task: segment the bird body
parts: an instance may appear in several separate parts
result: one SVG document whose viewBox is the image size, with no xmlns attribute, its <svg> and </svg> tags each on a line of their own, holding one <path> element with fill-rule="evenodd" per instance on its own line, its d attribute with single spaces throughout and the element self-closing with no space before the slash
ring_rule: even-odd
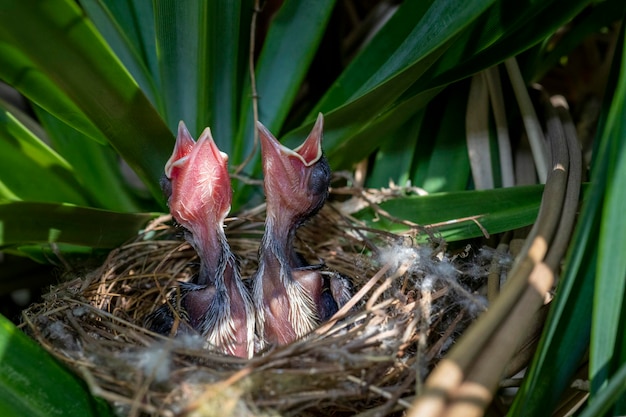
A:
<svg viewBox="0 0 626 417">
<path fill-rule="evenodd" d="M 204 338 L 207 346 L 235 356 L 251 357 L 254 352 L 254 312 L 250 297 L 242 281 L 236 259 L 229 246 L 224 231 L 224 220 L 230 209 L 232 193 L 227 167 L 228 156 L 217 149 L 208 127 L 195 143 L 182 121 L 179 126 L 175 148 L 165 167 L 165 178 L 162 183 L 172 217 L 186 230 L 185 237 L 198 254 L 200 261 L 200 270 L 188 283 L 180 283 L 180 299 L 175 297 L 151 314 L 147 320 L 148 327 L 160 333 L 170 333 L 174 322 L 172 307 L 180 306 L 179 315 L 185 319 L 178 333 L 197 332 Z"/>
<path fill-rule="evenodd" d="M 259 268 L 253 280 L 253 299 L 256 310 L 256 323 L 258 336 L 267 344 L 287 344 L 311 332 L 321 321 L 329 318 L 345 300 L 336 298 L 327 291 L 330 284 L 321 273 L 321 266 L 309 266 L 294 248 L 296 229 L 320 210 L 328 196 L 330 180 L 330 168 L 321 148 L 323 118 L 320 114 L 310 134 L 302 145 L 293 150 L 282 146 L 262 124 L 258 125 L 262 148 L 264 183 L 267 204 L 265 229 L 260 249 Z"/>
</svg>

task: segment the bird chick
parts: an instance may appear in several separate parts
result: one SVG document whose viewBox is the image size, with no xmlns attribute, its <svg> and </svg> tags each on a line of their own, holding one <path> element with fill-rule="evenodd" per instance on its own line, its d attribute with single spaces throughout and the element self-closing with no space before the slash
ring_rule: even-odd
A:
<svg viewBox="0 0 626 417">
<path fill-rule="evenodd" d="M 200 271 L 188 282 L 180 282 L 180 299 L 174 297 L 150 315 L 146 321 L 147 327 L 156 332 L 169 335 L 175 320 L 172 306 L 180 306 L 179 316 L 184 319 L 176 333 L 197 332 L 204 338 L 206 346 L 231 355 L 248 358 L 254 353 L 254 309 L 249 295 L 242 281 L 236 259 L 229 246 L 224 231 L 224 221 L 230 209 L 233 194 L 227 169 L 228 155 L 219 151 L 207 127 L 196 143 L 181 120 L 173 153 L 167 162 L 162 186 L 173 218 L 186 229 L 185 238 L 196 251 L 200 260 Z"/>
<path fill-rule="evenodd" d="M 262 124 L 258 123 L 261 143 L 265 193 L 267 202 L 265 229 L 259 253 L 259 268 L 253 280 L 253 299 L 256 310 L 257 333 L 265 344 L 287 344 L 310 332 L 321 322 L 331 317 L 350 298 L 349 283 L 339 275 L 332 277 L 332 283 L 321 271 L 322 265 L 308 265 L 302 256 L 297 253 L 294 247 L 296 231 L 304 222 L 320 210 L 328 197 L 331 172 L 321 147 L 323 124 L 323 118 L 320 113 L 311 132 L 303 144 L 293 150 L 281 145 Z"/>
</svg>

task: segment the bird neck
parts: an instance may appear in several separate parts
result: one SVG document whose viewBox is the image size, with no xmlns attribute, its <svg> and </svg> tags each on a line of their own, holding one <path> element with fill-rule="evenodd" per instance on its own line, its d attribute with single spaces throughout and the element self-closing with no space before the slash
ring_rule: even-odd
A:
<svg viewBox="0 0 626 417">
<path fill-rule="evenodd" d="M 294 243 L 297 226 L 294 222 L 286 221 L 277 221 L 276 217 L 270 212 L 268 213 L 265 230 L 263 237 L 261 248 L 261 256 L 264 258 L 266 263 L 271 263 L 278 262 L 283 269 L 295 267 L 297 265 L 292 265 L 295 254 Z"/>
<path fill-rule="evenodd" d="M 199 284 L 215 283 L 216 279 L 222 281 L 225 268 L 231 253 L 226 237 L 221 224 L 218 227 L 212 230 L 203 229 L 203 232 L 193 234 L 193 240 L 192 244 L 200 259 L 200 263 Z"/>
</svg>

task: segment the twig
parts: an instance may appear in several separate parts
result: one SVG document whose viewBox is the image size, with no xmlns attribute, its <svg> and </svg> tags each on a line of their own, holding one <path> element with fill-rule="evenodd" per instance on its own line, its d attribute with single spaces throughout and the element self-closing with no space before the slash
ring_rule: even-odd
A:
<svg viewBox="0 0 626 417">
<path fill-rule="evenodd" d="M 393 395 L 386 391 L 380 388 L 370 384 L 352 375 L 349 375 L 345 378 L 349 381 L 358 384 L 359 386 L 367 388 L 370 391 L 386 399 L 393 399 Z M 402 399 L 397 399 L 397 403 L 408 409 L 412 404 Z"/>
<path fill-rule="evenodd" d="M 250 45 L 248 58 L 249 60 L 249 72 L 251 88 L 251 94 L 253 117 L 253 148 L 244 161 L 235 168 L 233 175 L 238 175 L 249 162 L 251 161 L 255 154 L 258 146 L 258 133 L 256 125 L 259 120 L 258 107 L 258 95 L 256 83 L 254 56 L 255 52 L 256 30 L 257 17 L 261 10 L 259 0 L 255 0 L 253 13 L 252 15 L 250 27 Z"/>
</svg>

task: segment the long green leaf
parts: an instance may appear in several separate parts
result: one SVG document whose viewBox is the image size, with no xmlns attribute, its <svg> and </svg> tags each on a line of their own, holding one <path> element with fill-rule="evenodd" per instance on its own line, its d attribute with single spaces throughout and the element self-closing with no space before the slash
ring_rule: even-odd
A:
<svg viewBox="0 0 626 417">
<path fill-rule="evenodd" d="M 217 144 L 236 161 L 237 156 L 235 150 L 238 144 L 236 140 L 240 115 L 241 102 L 250 98 L 242 95 L 244 80 L 248 79 L 248 66 L 250 21 L 253 8 L 253 0 L 239 0 L 235 2 L 228 0 L 215 0 L 208 3 L 208 31 L 207 35 L 205 63 L 207 70 L 207 88 L 199 104 L 202 110 L 201 119 L 204 127 L 210 126 Z"/>
<path fill-rule="evenodd" d="M 608 384 L 601 390 L 597 394 L 595 400 L 578 415 L 580 417 L 596 417 L 609 415 L 610 409 L 614 404 L 622 402 L 626 391 L 626 362 L 618 368 Z M 623 415 L 623 413 L 617 412 L 610 415 Z"/>
<path fill-rule="evenodd" d="M 39 105 L 70 125 L 87 134 L 80 126 L 93 124 L 147 185 L 157 199 L 162 201 L 161 191 L 158 182 L 165 163 L 171 152 L 173 141 L 172 135 L 143 93 L 77 6 L 71 0 L 28 0 L 20 1 L 2 0 L 0 18 L 0 43 L 3 47 L 1 55 L 8 52 L 20 58 L 12 68 L 11 77 L 5 80 L 18 89 Z M 66 113 L 57 108 L 59 101 L 67 99 L 83 112 Z M 44 85 L 53 83 L 64 93 L 55 95 L 50 89 L 38 89 L 38 83 L 43 76 Z"/>
<path fill-rule="evenodd" d="M 142 211 L 130 191 L 121 173 L 119 160 L 113 149 L 106 145 L 101 144 L 91 140 L 84 135 L 37 106 L 34 107 L 39 120 L 45 128 L 54 147 L 72 166 L 74 176 L 89 193 L 92 202 L 95 207 L 116 211 L 131 212 Z M 37 178 L 31 177 L 34 184 L 38 183 Z M 30 177 L 29 173 L 23 176 Z M 66 202 L 72 201 L 62 200 Z"/>
<path fill-rule="evenodd" d="M 475 17 L 469 26 L 459 25 L 465 28 L 462 33 L 454 37 L 454 42 L 439 50 L 440 54 L 431 56 L 439 59 L 436 65 L 425 69 L 422 75 L 413 79 L 414 84 L 405 90 L 389 108 L 394 110 L 404 108 L 420 110 L 435 91 L 455 81 L 465 78 L 481 70 L 504 60 L 519 51 L 527 49 L 543 38 L 553 33 L 554 28 L 565 23 L 588 2 L 581 1 L 564 8 L 557 0 L 549 2 L 528 2 L 512 4 L 504 8 L 498 1 L 485 14 Z M 348 168 L 374 150 L 390 137 L 379 135 L 380 131 L 387 133 L 393 131 L 406 121 L 410 114 L 405 117 L 394 116 L 381 119 L 380 114 L 371 115 L 367 110 L 367 105 L 357 100 L 346 107 L 356 109 L 355 114 L 344 113 L 343 120 L 330 119 L 327 125 L 327 151 L 331 162 L 335 168 L 342 169 Z M 292 146 L 302 139 L 310 125 L 295 130 L 287 135 L 287 143 Z M 539 30 L 534 29 L 538 14 L 542 20 L 549 21 L 547 27 L 538 26 Z M 368 105 L 379 110 L 386 105 L 384 93 L 380 102 Z M 359 149 L 358 153 L 346 152 L 345 149 Z M 367 120 L 359 119 L 359 114 L 367 115 Z M 354 120 L 355 126 L 344 126 Z M 372 137 L 377 137 L 377 143 L 372 143 Z M 364 138 L 370 138 L 369 142 L 363 142 Z M 441 21 L 448 21 L 442 16 Z"/>
<path fill-rule="evenodd" d="M 7 417 L 27 416 L 32 417 L 65 416 L 69 417 L 100 416 L 110 416 L 114 415 L 105 402 L 92 396 L 86 386 L 75 376 L 57 362 L 52 357 L 14 326 L 9 320 L 0 315 L 0 415 Z"/>
<path fill-rule="evenodd" d="M 433 230 L 450 242 L 484 235 L 483 229 L 491 234 L 516 229 L 533 223 L 538 213 L 543 186 L 531 186 L 489 190 L 442 193 L 423 196 L 411 196 L 389 200 L 379 204 L 379 207 L 397 219 L 402 219 L 424 226 L 438 224 Z M 369 207 L 354 215 L 372 227 L 396 232 L 407 230 L 407 226 L 389 219 L 376 213 Z"/>
<path fill-rule="evenodd" d="M 541 79 L 546 73 L 557 65 L 560 59 L 566 56 L 586 39 L 596 33 L 600 32 L 603 28 L 611 25 L 615 20 L 617 16 L 624 15 L 626 8 L 626 3 L 620 0 L 608 0 L 610 1 L 595 2 L 590 8 L 590 12 L 577 16 L 575 25 L 571 25 L 566 32 L 559 35 L 561 35 L 557 42 L 550 38 L 547 39 L 532 50 L 526 57 L 522 58 L 522 71 L 525 75 L 526 79 L 534 81 Z"/>
<path fill-rule="evenodd" d="M 197 137 L 205 127 L 210 127 L 216 142 L 222 151 L 231 154 L 238 118 L 239 96 L 241 92 L 241 70 L 245 56 L 241 53 L 240 48 L 246 51 L 247 38 L 241 39 L 243 25 L 248 32 L 247 16 L 251 10 L 251 1 L 229 1 L 223 0 L 209 2 L 198 0 L 180 2 L 175 0 L 157 0 L 155 4 L 156 35 L 161 87 L 168 125 L 173 131 L 180 120 L 184 120 L 192 134 Z"/>
<path fill-rule="evenodd" d="M 425 0 L 423 1 L 411 1 L 403 2 L 385 25 L 365 47 L 356 56 L 309 114 L 308 119 L 314 119 L 318 112 L 327 112 L 347 102 L 366 81 L 374 75 L 389 56 L 390 52 L 390 45 L 400 45 L 408 36 L 432 4 L 434 0 Z"/>
<path fill-rule="evenodd" d="M 417 145 L 419 134 L 424 118 L 424 112 L 420 112 L 418 116 L 409 121 L 391 134 L 395 137 L 392 140 L 385 142 L 377 153 L 371 172 L 368 176 L 367 186 L 371 188 L 380 188 L 389 186 L 390 180 L 400 185 L 405 185 L 410 179 L 412 162 L 414 158 L 414 154 L 406 150 L 413 149 L 417 152 L 423 153 L 424 149 L 419 149 Z"/>
<path fill-rule="evenodd" d="M 88 205 L 88 199 L 87 194 L 76 180 L 72 168 L 69 163 L 49 147 L 22 123 L 26 116 L 20 115 L 18 110 L 0 100 L 0 183 L 3 187 L 0 191 L 0 199 L 20 199 L 36 201 L 65 202 Z"/>
<path fill-rule="evenodd" d="M 565 3 L 559 0 L 526 0 L 507 3 L 505 8 L 501 2 L 495 4 L 479 19 L 475 21 L 468 31 L 469 36 L 465 36 L 444 54 L 440 61 L 429 70 L 416 86 L 418 90 L 435 85 L 447 84 L 502 62 L 508 57 L 517 55 L 555 33 L 560 27 L 568 22 L 594 0 L 572 0 Z"/>
<path fill-rule="evenodd" d="M 46 74 L 37 68 L 37 64 L 32 61 L 20 49 L 8 43 L 0 42 L 0 79 L 18 89 L 25 96 L 34 102 L 38 102 L 45 106 L 51 113 L 63 115 L 66 122 L 93 139 L 101 143 L 106 143 L 106 140 L 99 129 L 92 123 L 81 109 L 67 96 L 59 85 Z M 0 14 L 0 19 L 6 18 L 6 14 Z M 0 40 L 3 35 L 0 27 Z"/>
<path fill-rule="evenodd" d="M 184 120 L 193 136 L 197 137 L 203 127 L 199 119 L 199 113 L 203 106 L 199 105 L 200 97 L 206 93 L 207 85 L 206 63 L 203 58 L 203 49 L 206 45 L 207 38 L 206 15 L 207 2 L 196 0 L 185 1 L 167 0 L 160 0 L 155 2 L 155 14 L 157 45 L 162 92 L 168 126 L 174 131 L 180 120 Z"/>
<path fill-rule="evenodd" d="M 397 100 L 452 44 L 459 34 L 489 7 L 492 1 L 447 1 L 434 3 L 407 37 L 400 44 L 387 60 L 384 65 L 353 93 L 348 103 L 329 111 L 326 115 L 325 124 L 325 146 L 329 156 L 343 148 L 359 149 L 363 145 L 354 141 L 359 132 L 366 131 L 379 115 Z M 310 123 L 287 134 L 285 141 L 288 146 L 294 146 L 303 140 L 311 127 Z M 394 128 L 405 122 L 406 118 L 398 121 Z"/>
<path fill-rule="evenodd" d="M 106 40 L 108 44 L 132 75 L 151 102 L 156 108 L 162 110 L 162 104 L 153 78 L 148 68 L 148 64 L 143 53 L 142 40 L 137 34 L 135 17 L 138 18 L 131 2 L 108 2 L 100 0 L 81 0 L 80 3 L 101 34 Z M 145 2 L 148 6 L 152 6 L 152 2 Z M 151 20 L 143 20 L 144 25 Z"/>
<path fill-rule="evenodd" d="M 146 213 L 130 214 L 113 212 L 64 204 L 24 202 L 11 202 L 0 204 L 0 248 L 8 246 L 22 245 L 28 243 L 62 243 L 87 246 L 94 248 L 114 248 L 134 237 L 137 233 L 155 214 Z"/>
<path fill-rule="evenodd" d="M 622 36 L 619 46 L 623 49 L 617 54 L 616 67 L 622 69 L 613 91 L 613 101 L 608 114 L 601 141 L 607 144 L 607 157 L 604 162 L 607 168 L 606 192 L 602 209 L 602 221 L 598 244 L 598 254 L 597 277 L 595 281 L 594 302 L 589 363 L 589 372 L 592 379 L 592 398 L 603 387 L 607 385 L 612 375 L 622 364 L 626 363 L 625 340 L 626 326 L 622 315 L 626 307 L 626 257 L 614 255 L 618 253 L 626 253 L 626 219 L 623 214 L 626 203 L 626 124 L 624 117 L 626 110 L 626 75 L 623 71 L 626 66 L 626 53 L 624 39 L 624 29 L 622 29 Z M 615 410 L 616 415 L 625 413 L 626 409 Z"/>
<path fill-rule="evenodd" d="M 123 2 L 116 0 L 100 0 L 105 4 L 107 9 L 113 17 L 130 43 L 139 53 L 145 66 L 149 71 L 156 85 L 160 85 L 159 58 L 157 53 L 154 2 L 141 0 L 131 0 Z"/>
<path fill-rule="evenodd" d="M 412 183 L 423 188 L 431 193 L 449 191 L 458 191 L 466 189 L 469 181 L 470 166 L 466 139 L 465 122 L 468 88 L 467 83 L 457 83 L 438 96 L 430 103 L 425 116 L 431 123 L 424 124 L 420 136 L 418 146 L 415 150 L 415 157 L 421 162 L 426 162 L 427 167 L 422 178 L 414 177 Z M 432 150 L 428 155 L 428 161 L 423 161 L 421 147 L 429 148 L 428 140 L 433 142 Z M 431 122 L 437 120 L 436 124 Z"/>
</svg>

